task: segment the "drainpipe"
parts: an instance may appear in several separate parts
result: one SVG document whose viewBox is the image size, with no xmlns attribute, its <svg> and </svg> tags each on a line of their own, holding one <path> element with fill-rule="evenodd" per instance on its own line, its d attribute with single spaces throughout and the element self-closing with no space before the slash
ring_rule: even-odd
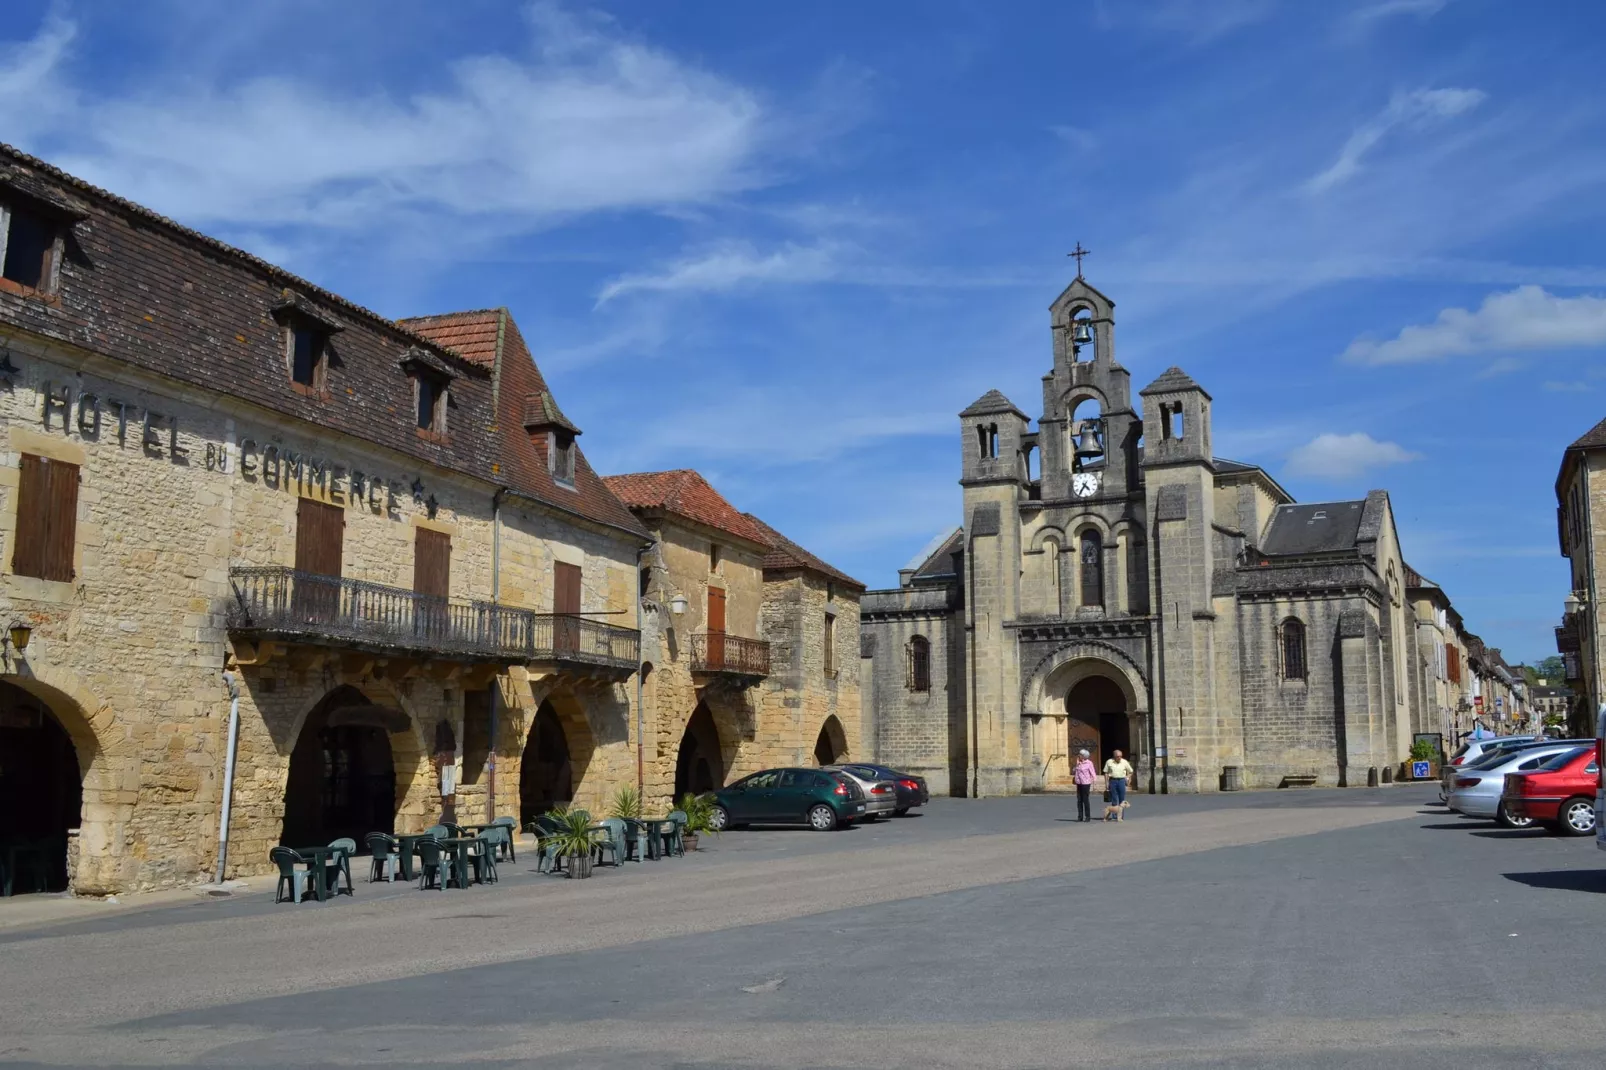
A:
<svg viewBox="0 0 1606 1070">
<path fill-rule="evenodd" d="M 636 692 L 637 780 L 638 799 L 644 795 L 644 682 L 642 676 L 642 652 L 640 642 L 642 627 L 642 602 L 643 596 L 639 589 L 641 568 L 652 543 L 647 543 L 637 548 L 637 577 L 638 593 L 635 599 L 636 629 L 638 633 L 638 660 Z"/>
<path fill-rule="evenodd" d="M 496 817 L 496 776 L 500 686 L 499 678 L 492 678 L 489 701 L 488 752 L 486 762 L 487 794 L 487 821 L 494 821 Z M 499 486 L 492 496 L 492 604 L 499 604 L 500 588 L 500 506 L 508 488 Z"/>
<path fill-rule="evenodd" d="M 214 883 L 221 884 L 224 879 L 226 864 L 231 812 L 232 795 L 236 763 L 239 723 L 239 678 L 235 671 L 225 670 L 223 675 L 230 697 L 230 709 L 227 740 L 226 760 L 220 817 L 218 856 Z"/>
</svg>

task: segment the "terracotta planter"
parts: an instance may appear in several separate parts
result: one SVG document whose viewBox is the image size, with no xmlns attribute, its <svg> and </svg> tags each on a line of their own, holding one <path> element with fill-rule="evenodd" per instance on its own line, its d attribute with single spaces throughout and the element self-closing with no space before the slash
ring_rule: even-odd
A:
<svg viewBox="0 0 1606 1070">
<path fill-rule="evenodd" d="M 682 838 L 684 846 L 687 851 L 694 851 L 698 850 L 699 837 L 697 833 L 683 833 Z"/>
</svg>

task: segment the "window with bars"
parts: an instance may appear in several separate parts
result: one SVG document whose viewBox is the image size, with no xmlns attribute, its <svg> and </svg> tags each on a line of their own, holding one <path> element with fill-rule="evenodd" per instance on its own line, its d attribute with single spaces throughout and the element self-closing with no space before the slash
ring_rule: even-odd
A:
<svg viewBox="0 0 1606 1070">
<path fill-rule="evenodd" d="M 912 637 L 908 645 L 908 675 L 907 683 L 909 690 L 917 692 L 929 692 L 931 688 L 931 657 L 929 640 L 923 636 Z"/>
<path fill-rule="evenodd" d="M 79 479 L 79 466 L 58 460 L 22 453 L 17 498 L 16 531 L 12 565 L 14 574 L 54 581 L 69 582 L 74 579 L 74 556 Z"/>
<path fill-rule="evenodd" d="M 1288 619 L 1280 626 L 1281 638 L 1283 677 L 1288 680 L 1305 680 L 1307 673 L 1305 628 L 1302 622 L 1295 619 Z"/>
</svg>

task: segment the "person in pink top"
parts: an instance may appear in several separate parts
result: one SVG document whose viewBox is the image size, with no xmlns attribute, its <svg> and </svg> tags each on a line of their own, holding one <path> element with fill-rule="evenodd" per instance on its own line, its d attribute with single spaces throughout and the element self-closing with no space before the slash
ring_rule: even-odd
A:
<svg viewBox="0 0 1606 1070">
<path fill-rule="evenodd" d="M 1083 749 L 1078 752 L 1078 757 L 1073 767 L 1072 776 L 1077 792 L 1077 809 L 1079 822 L 1091 822 L 1090 792 L 1096 776 L 1096 769 L 1087 750 Z"/>
</svg>

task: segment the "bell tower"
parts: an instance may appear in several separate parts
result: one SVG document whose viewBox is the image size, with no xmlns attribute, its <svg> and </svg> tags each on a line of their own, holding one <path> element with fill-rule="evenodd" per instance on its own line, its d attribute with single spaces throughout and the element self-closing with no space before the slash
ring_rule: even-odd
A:
<svg viewBox="0 0 1606 1070">
<path fill-rule="evenodd" d="M 1071 499 L 1122 499 L 1138 489 L 1137 453 L 1144 426 L 1130 404 L 1130 373 L 1115 361 L 1113 302 L 1078 275 L 1050 307 L 1054 368 L 1044 378 L 1043 415 L 1039 422 L 1043 500 L 1052 501 Z"/>
</svg>

